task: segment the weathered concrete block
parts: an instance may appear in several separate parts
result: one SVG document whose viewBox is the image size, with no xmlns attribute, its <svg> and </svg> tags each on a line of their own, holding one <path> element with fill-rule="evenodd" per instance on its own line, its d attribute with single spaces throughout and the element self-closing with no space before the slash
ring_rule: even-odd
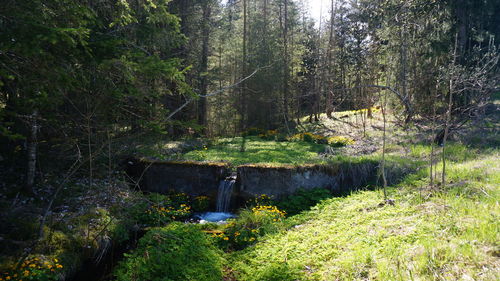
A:
<svg viewBox="0 0 500 281">
<path fill-rule="evenodd" d="M 245 165 L 237 167 L 238 181 L 239 185 L 238 192 L 241 197 L 246 198 L 250 198 L 261 194 L 265 194 L 277 199 L 294 193 L 300 188 L 304 189 L 323 188 L 329 189 L 334 193 L 339 193 L 363 187 L 376 178 L 376 163 L 367 162 L 369 163 L 343 164 L 319 165 L 290 166 L 272 167 L 256 165 Z"/>
<path fill-rule="evenodd" d="M 216 198 L 219 182 L 229 175 L 230 172 L 228 163 L 212 163 L 185 161 L 161 161 L 142 159 L 128 160 L 127 172 L 137 183 L 141 190 L 146 191 L 162 193 L 167 193 L 171 191 L 182 192 L 194 196 L 199 196 L 203 195 L 212 198 Z"/>
</svg>

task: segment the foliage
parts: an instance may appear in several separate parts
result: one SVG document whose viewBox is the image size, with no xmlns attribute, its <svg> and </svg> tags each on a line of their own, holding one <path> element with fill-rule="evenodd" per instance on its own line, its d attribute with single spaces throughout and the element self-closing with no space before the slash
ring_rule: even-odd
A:
<svg viewBox="0 0 500 281">
<path fill-rule="evenodd" d="M 308 210 L 311 207 L 317 204 L 321 201 L 332 196 L 329 190 L 322 188 L 316 188 L 311 190 L 301 189 L 297 190 L 295 193 L 284 198 L 276 203 L 279 208 L 285 211 L 288 215 L 292 216 L 300 213 L 300 212 Z"/>
<path fill-rule="evenodd" d="M 18 268 L 14 265 L 10 267 L 7 271 L 0 274 L 0 280 L 7 280 L 18 281 L 22 280 L 53 281 L 60 280 L 60 276 L 59 274 L 63 267 L 59 262 L 58 258 L 50 258 L 43 256 L 35 256 L 24 260 Z"/>
<path fill-rule="evenodd" d="M 310 143 L 326 144 L 326 139 L 324 136 L 315 134 L 308 132 L 303 132 L 305 133 L 300 133 L 293 135 L 288 138 L 288 140 L 293 142 L 296 141 L 304 141 Z"/>
<path fill-rule="evenodd" d="M 222 227 L 218 232 L 212 232 L 211 237 L 215 239 L 219 246 L 224 249 L 228 249 L 239 250 L 257 242 L 259 237 L 268 234 L 277 232 L 284 228 L 282 223 L 286 213 L 280 210 L 276 206 L 268 205 L 257 205 L 253 207 L 241 210 L 237 218 L 229 220 L 227 224 Z"/>
<path fill-rule="evenodd" d="M 195 226 L 181 223 L 172 223 L 163 228 L 154 228 L 147 232 L 139 241 L 137 248 L 130 253 L 125 254 L 125 260 L 119 263 L 115 271 L 115 275 L 118 281 L 135 280 L 149 280 L 153 281 L 168 280 L 197 280 L 204 281 L 217 280 L 222 280 L 222 270 L 223 260 L 219 251 L 213 246 L 208 237 Z"/>
<path fill-rule="evenodd" d="M 187 195 L 182 193 L 172 193 L 168 195 L 164 195 L 155 193 L 151 193 L 135 205 L 134 205 L 130 211 L 133 220 L 140 225 L 153 226 L 162 226 L 174 220 L 185 220 L 193 213 Z"/>
<path fill-rule="evenodd" d="M 192 208 L 194 212 L 203 212 L 207 211 L 209 207 L 210 201 L 209 197 L 205 196 L 196 196 L 192 201 Z"/>
<path fill-rule="evenodd" d="M 340 147 L 354 144 L 355 142 L 354 140 L 347 137 L 341 136 L 332 136 L 334 137 L 329 137 L 327 140 L 329 145 L 335 147 Z"/>
</svg>

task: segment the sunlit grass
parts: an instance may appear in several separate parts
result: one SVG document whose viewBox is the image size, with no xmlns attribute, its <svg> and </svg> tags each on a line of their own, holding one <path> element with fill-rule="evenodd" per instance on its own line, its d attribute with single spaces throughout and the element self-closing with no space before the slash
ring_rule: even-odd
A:
<svg viewBox="0 0 500 281">
<path fill-rule="evenodd" d="M 234 138 L 219 139 L 213 145 L 189 152 L 181 156 L 183 160 L 210 161 L 226 161 L 236 165 L 255 163 L 282 164 L 292 164 L 319 163 L 325 162 L 318 155 L 318 153 L 324 151 L 324 145 L 306 142 L 280 142 L 263 140 L 257 137 L 238 137 Z"/>
<path fill-rule="evenodd" d="M 255 246 L 231 255 L 231 263 L 240 280 L 498 280 L 500 276 L 499 246 L 500 236 L 500 208 L 498 204 L 500 197 L 500 169 L 497 149 L 474 157 L 458 148 L 452 148 L 457 161 L 451 161 L 448 167 L 446 187 L 428 188 L 425 169 L 410 177 L 398 186 L 389 188 L 390 197 L 395 200 L 395 205 L 379 205 L 384 200 L 380 191 L 356 192 L 345 198 L 328 199 L 309 211 L 288 219 L 290 230 L 268 236 Z M 418 154 L 427 148 L 420 147 L 414 153 Z"/>
</svg>

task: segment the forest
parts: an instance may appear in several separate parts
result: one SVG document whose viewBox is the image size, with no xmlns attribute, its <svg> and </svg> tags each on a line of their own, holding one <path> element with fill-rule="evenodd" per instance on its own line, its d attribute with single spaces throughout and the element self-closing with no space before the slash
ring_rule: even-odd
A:
<svg viewBox="0 0 500 281">
<path fill-rule="evenodd" d="M 2 0 L 0 9 L 0 280 L 431 280 L 500 280 L 500 171 L 498 130 L 500 119 L 500 0 Z M 224 214 L 224 219 L 211 221 L 205 214 Z"/>
</svg>

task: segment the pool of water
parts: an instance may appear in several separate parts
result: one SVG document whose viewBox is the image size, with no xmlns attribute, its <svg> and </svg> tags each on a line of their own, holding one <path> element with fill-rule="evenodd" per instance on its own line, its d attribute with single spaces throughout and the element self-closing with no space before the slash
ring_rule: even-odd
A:
<svg viewBox="0 0 500 281">
<path fill-rule="evenodd" d="M 223 222 L 230 218 L 236 217 L 235 216 L 235 215 L 231 213 L 227 212 L 205 212 L 195 216 L 200 219 L 200 223 L 211 222 Z"/>
</svg>

